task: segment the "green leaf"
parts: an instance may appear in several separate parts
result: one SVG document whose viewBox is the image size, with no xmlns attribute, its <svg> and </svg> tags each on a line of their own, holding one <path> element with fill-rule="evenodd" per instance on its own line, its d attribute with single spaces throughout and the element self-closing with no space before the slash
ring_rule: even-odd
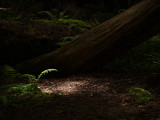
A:
<svg viewBox="0 0 160 120">
<path fill-rule="evenodd" d="M 57 69 L 49 69 L 42 71 L 40 75 L 38 76 L 38 80 L 44 75 L 48 74 L 49 72 L 58 71 Z"/>
</svg>

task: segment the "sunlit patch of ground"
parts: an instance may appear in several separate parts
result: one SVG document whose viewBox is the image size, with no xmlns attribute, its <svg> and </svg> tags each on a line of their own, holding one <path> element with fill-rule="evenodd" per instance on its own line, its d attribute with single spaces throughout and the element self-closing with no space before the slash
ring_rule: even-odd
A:
<svg viewBox="0 0 160 120">
<path fill-rule="evenodd" d="M 0 10 L 10 10 L 12 8 L 0 8 Z"/>
<path fill-rule="evenodd" d="M 106 82 L 102 84 L 95 84 L 98 79 L 91 77 L 87 76 L 89 77 L 81 77 L 79 76 L 75 77 L 76 76 L 65 79 L 54 79 L 46 80 L 42 80 L 43 82 L 37 86 L 42 90 L 42 91 L 48 93 L 52 93 L 66 95 L 74 94 L 89 93 L 90 91 L 91 95 L 94 93 L 106 93 L 108 91 L 112 91 L 112 95 L 114 91 L 115 94 L 115 91 L 111 90 L 110 86 L 109 88 L 110 83 L 108 82 Z"/>
<path fill-rule="evenodd" d="M 86 81 L 60 81 L 56 80 L 53 82 L 45 81 L 47 82 L 43 83 L 38 86 L 42 91 L 42 92 L 51 93 L 60 93 L 64 95 L 73 94 L 74 94 L 79 91 L 79 88 L 84 86 L 88 84 L 88 82 Z"/>
</svg>

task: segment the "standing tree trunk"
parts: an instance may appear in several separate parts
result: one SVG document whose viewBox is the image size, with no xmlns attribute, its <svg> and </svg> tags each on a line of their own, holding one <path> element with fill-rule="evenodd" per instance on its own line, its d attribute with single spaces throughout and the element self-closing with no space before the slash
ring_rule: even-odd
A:
<svg viewBox="0 0 160 120">
<path fill-rule="evenodd" d="M 34 73 L 39 72 L 45 69 L 52 68 L 56 68 L 62 73 L 76 73 L 81 72 L 92 71 L 98 67 L 109 61 L 123 52 L 129 49 L 146 40 L 160 31 L 160 13 L 159 15 L 160 7 L 160 0 L 144 0 L 129 9 L 118 15 L 98 26 L 90 30 L 71 43 L 60 48 L 55 51 L 49 53 L 16 65 L 16 67 L 19 71 L 27 73 Z"/>
</svg>

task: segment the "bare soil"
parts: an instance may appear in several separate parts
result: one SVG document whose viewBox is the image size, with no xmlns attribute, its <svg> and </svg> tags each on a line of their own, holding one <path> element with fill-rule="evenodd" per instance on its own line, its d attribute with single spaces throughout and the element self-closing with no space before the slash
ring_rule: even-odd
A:
<svg viewBox="0 0 160 120">
<path fill-rule="evenodd" d="M 9 108 L 0 112 L 0 115 L 6 120 L 160 120 L 160 88 L 158 84 L 152 84 L 153 78 L 148 75 L 144 74 L 131 73 L 131 74 L 125 73 L 127 74 L 114 74 L 108 75 L 104 73 L 98 73 L 94 74 L 84 75 L 79 75 L 62 78 L 43 79 L 38 87 L 45 92 L 57 94 L 52 98 L 46 99 L 46 102 L 37 107 L 32 108 L 25 106 L 18 108 Z M 125 91 L 128 87 L 132 87 L 132 86 L 144 88 L 150 92 L 154 95 L 154 99 L 146 103 L 138 104 L 132 102 L 133 98 Z"/>
</svg>

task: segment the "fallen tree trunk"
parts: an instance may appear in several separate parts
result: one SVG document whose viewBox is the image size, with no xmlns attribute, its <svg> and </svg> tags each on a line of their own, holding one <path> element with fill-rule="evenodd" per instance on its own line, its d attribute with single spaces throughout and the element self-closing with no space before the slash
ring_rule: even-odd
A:
<svg viewBox="0 0 160 120">
<path fill-rule="evenodd" d="M 143 0 L 143 1 L 134 6 L 120 14 L 107 21 L 100 25 L 90 30 L 71 43 L 58 49 L 55 51 L 49 53 L 16 65 L 16 70 L 17 68 L 20 72 L 29 73 L 36 73 L 49 68 L 54 68 L 58 69 L 60 73 L 77 73 L 81 72 L 92 71 L 106 62 L 119 55 L 123 52 L 133 47 L 146 40 L 160 31 L 160 17 L 159 13 L 160 9 L 160 0 Z"/>
</svg>

